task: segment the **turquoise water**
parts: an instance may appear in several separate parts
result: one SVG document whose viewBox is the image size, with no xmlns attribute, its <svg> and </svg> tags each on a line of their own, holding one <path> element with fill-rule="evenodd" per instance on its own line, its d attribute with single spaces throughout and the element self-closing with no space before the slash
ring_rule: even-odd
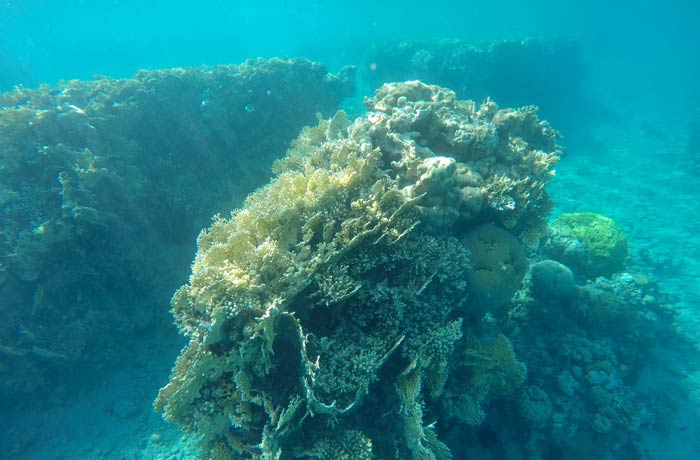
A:
<svg viewBox="0 0 700 460">
<path fill-rule="evenodd" d="M 451 415 L 439 397 L 421 395 L 425 427 L 435 421 L 436 433 L 455 459 L 697 458 L 700 448 L 700 114 L 700 33 L 697 29 L 700 6 L 694 1 L 366 2 L 263 1 L 259 2 L 6 1 L 0 2 L 0 271 L 0 457 L 14 459 L 197 459 L 197 439 L 213 426 L 188 426 L 186 415 L 166 423 L 152 406 L 186 340 L 173 324 L 169 301 L 178 286 L 187 285 L 199 231 L 209 226 L 214 213 L 226 216 L 272 176 L 271 167 L 302 129 L 342 107 L 351 119 L 372 112 L 361 100 L 389 81 L 419 80 L 453 89 L 458 99 L 493 100 L 502 108 L 535 105 L 562 137 L 556 141 L 566 150 L 546 188 L 553 203 L 551 213 L 527 208 L 534 217 L 511 226 L 494 211 L 459 217 L 449 230 L 425 230 L 440 239 L 488 222 L 507 229 L 525 245 L 527 267 L 542 259 L 556 259 L 573 269 L 575 289 L 565 297 L 544 297 L 532 285 L 530 272 L 518 278 L 504 305 L 470 305 L 462 326 L 484 344 L 503 333 L 528 375 L 502 395 L 479 398 L 484 418 L 473 424 Z M 584 262 L 557 254 L 550 231 L 535 227 L 539 220 L 550 224 L 564 214 L 597 213 L 612 218 L 626 236 L 629 252 L 622 266 L 591 275 Z M 308 450 L 284 451 L 281 458 L 353 458 L 344 424 L 372 438 L 376 458 L 448 458 L 433 446 L 429 457 L 405 431 L 395 457 L 381 443 L 395 434 L 389 422 L 380 432 L 371 419 L 368 401 L 329 438 L 335 452 L 320 450 L 317 418 L 296 435 Z M 389 359 L 368 393 L 384 395 L 395 387 L 378 388 L 398 364 Z M 445 388 L 476 387 L 474 374 L 463 370 Z M 203 458 L 251 458 L 209 451 Z M 239 67 L 201 67 L 239 64 L 250 58 L 264 58 Z M 269 58 L 303 58 L 315 61 L 274 61 Z M 537 241 L 526 241 L 529 230 L 539 235 Z M 480 280 L 468 292 L 476 299 Z M 230 429 L 245 440 L 254 435 Z M 363 286 L 379 284 L 373 274 Z M 497 364 L 486 375 L 500 375 Z"/>
</svg>

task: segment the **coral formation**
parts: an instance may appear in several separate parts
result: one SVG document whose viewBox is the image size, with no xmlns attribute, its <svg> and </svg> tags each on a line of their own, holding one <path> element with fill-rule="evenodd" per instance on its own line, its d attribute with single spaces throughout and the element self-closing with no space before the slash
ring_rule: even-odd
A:
<svg viewBox="0 0 700 460">
<path fill-rule="evenodd" d="M 129 337 L 157 324 L 166 324 L 167 295 L 186 279 L 186 265 L 193 252 L 195 235 L 216 212 L 226 210 L 267 179 L 272 161 L 280 156 L 301 127 L 315 120 L 317 112 L 332 114 L 341 100 L 355 89 L 350 69 L 337 76 L 328 74 L 322 66 L 308 60 L 251 60 L 242 65 L 137 72 L 133 78 L 62 82 L 58 87 L 20 88 L 0 95 L 0 315 L 0 359 L 2 403 L 53 398 L 82 384 L 71 369 L 86 364 L 103 367 L 123 353 Z M 246 104 L 254 104 L 254 112 L 245 111 Z M 27 398 L 11 398 L 23 392 Z"/>
<path fill-rule="evenodd" d="M 536 298 L 544 301 L 562 299 L 570 297 L 574 293 L 575 287 L 575 279 L 571 270 L 565 265 L 552 260 L 543 260 L 531 266 L 531 291 Z"/>
<path fill-rule="evenodd" d="M 540 290 L 553 294 L 550 275 L 561 276 L 562 265 L 545 259 L 533 265 L 530 288 L 514 301 L 506 324 L 520 333 L 513 341 L 515 351 L 528 368 L 527 383 L 517 390 L 511 403 L 518 416 L 514 419 L 503 414 L 495 414 L 485 422 L 511 450 L 509 459 L 525 455 L 574 459 L 584 459 L 605 456 L 622 459 L 650 458 L 645 440 L 650 434 L 672 429 L 679 412 L 679 401 L 688 401 L 690 387 L 677 375 L 698 368 L 695 345 L 676 331 L 671 298 L 662 293 L 653 279 L 641 273 L 616 273 L 609 279 L 601 277 L 578 286 L 564 297 L 545 296 Z M 503 435 L 518 430 L 521 438 L 514 444 Z M 542 269 L 546 283 L 539 288 L 535 271 Z M 567 273 L 566 287 L 574 281 Z"/>
<path fill-rule="evenodd" d="M 591 213 L 571 213 L 562 215 L 549 226 L 545 248 L 550 257 L 571 267 L 577 275 L 593 278 L 600 276 L 609 277 L 613 274 L 622 270 L 628 255 L 628 244 L 625 235 L 613 220 L 602 215 Z"/>
<path fill-rule="evenodd" d="M 253 194 L 228 219 L 218 218 L 198 237 L 198 250 L 189 282 L 175 293 L 172 304 L 177 326 L 190 339 L 175 364 L 170 382 L 161 390 L 154 405 L 164 416 L 199 437 L 206 458 L 277 459 L 307 458 L 450 459 L 452 454 L 443 437 L 451 422 L 480 424 L 491 401 L 511 395 L 525 379 L 525 365 L 517 359 L 507 336 L 482 327 L 466 299 L 480 287 L 470 284 L 469 269 L 477 258 L 462 241 L 473 231 L 484 232 L 497 244 L 507 243 L 511 259 L 521 239 L 538 235 L 551 206 L 544 188 L 561 151 L 555 142 L 557 133 L 536 117 L 533 109 L 500 109 L 492 102 L 459 101 L 450 90 L 415 81 L 384 85 L 366 104 L 368 113 L 350 123 L 343 112 L 302 132 L 284 159 L 276 162 L 273 182 Z M 526 265 L 518 252 L 517 268 L 504 284 L 516 286 Z"/>
<path fill-rule="evenodd" d="M 470 231 L 461 240 L 470 252 L 470 266 L 467 272 L 467 278 L 470 288 L 470 293 L 475 304 L 492 308 L 502 306 L 508 302 L 519 287 L 522 280 L 527 270 L 527 261 L 525 251 L 517 238 L 505 230 L 492 224 L 484 224 Z"/>
</svg>

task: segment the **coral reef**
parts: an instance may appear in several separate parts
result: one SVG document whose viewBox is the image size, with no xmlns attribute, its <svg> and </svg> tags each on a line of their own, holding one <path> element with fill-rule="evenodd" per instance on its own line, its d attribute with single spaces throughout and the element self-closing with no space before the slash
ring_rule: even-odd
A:
<svg viewBox="0 0 700 460">
<path fill-rule="evenodd" d="M 522 433 L 516 444 L 511 442 L 510 446 L 524 455 L 536 458 L 555 457 L 569 459 L 606 457 L 621 459 L 650 458 L 645 440 L 649 435 L 673 431 L 682 401 L 689 401 L 689 385 L 679 376 L 699 366 L 694 344 L 677 332 L 674 325 L 673 299 L 659 292 L 657 284 L 643 274 L 618 273 L 610 279 L 601 278 L 587 282 L 566 299 L 544 301 L 531 297 L 515 310 L 526 308 L 527 316 L 513 315 L 520 335 L 513 342 L 515 350 L 528 368 L 528 382 L 518 390 L 514 402 L 518 416 L 515 420 L 497 415 L 487 423 L 500 434 L 518 430 Z"/>
<path fill-rule="evenodd" d="M 526 367 L 515 355 L 509 339 L 497 330 L 484 326 L 468 300 L 483 288 L 470 282 L 469 271 L 479 256 L 462 242 L 484 232 L 494 244 L 508 244 L 508 252 L 496 247 L 497 264 L 515 257 L 517 268 L 503 282 L 514 292 L 527 265 L 518 240 L 530 241 L 542 232 L 551 204 L 544 188 L 560 155 L 556 132 L 537 118 L 533 109 L 500 109 L 489 99 L 482 104 L 458 100 L 452 91 L 414 81 L 383 85 L 366 104 L 368 112 L 351 123 L 343 112 L 302 131 L 285 158 L 276 163 L 273 182 L 253 194 L 228 219 L 218 218 L 198 237 L 198 249 L 189 282 L 178 290 L 171 301 L 177 326 L 189 338 L 154 406 L 167 418 L 199 437 L 204 458 L 277 459 L 307 458 L 414 459 L 450 459 L 454 453 L 444 440 L 452 423 L 479 424 L 484 420 L 490 403 L 513 395 L 526 376 Z M 481 298 L 485 311 L 509 300 L 507 294 L 494 302 Z M 485 259 L 492 251 L 480 247 Z"/>
<path fill-rule="evenodd" d="M 0 96 L 0 315 L 0 392 L 3 403 L 62 398 L 63 394 L 83 383 L 72 370 L 84 365 L 103 368 L 123 354 L 129 338 L 166 322 L 167 295 L 186 279 L 185 267 L 192 256 L 196 234 L 216 212 L 227 210 L 268 178 L 271 162 L 280 156 L 301 127 L 315 120 L 317 112 L 330 114 L 354 88 L 351 68 L 330 76 L 322 66 L 306 60 L 252 60 L 240 65 L 138 72 L 132 79 L 63 82 L 56 87 L 17 88 Z"/>
<path fill-rule="evenodd" d="M 569 213 L 561 216 L 549 226 L 545 249 L 550 257 L 571 267 L 577 275 L 593 279 L 599 276 L 609 277 L 614 273 L 622 271 L 628 255 L 628 245 L 626 236 L 613 220 L 601 215 L 592 213 Z"/>
<path fill-rule="evenodd" d="M 459 98 L 481 100 L 490 97 L 498 103 L 507 106 L 538 105 L 545 116 L 560 128 L 565 129 L 568 137 L 578 128 L 581 111 L 591 111 L 592 98 L 586 97 L 583 86 L 591 67 L 583 52 L 583 46 L 577 40 L 529 38 L 483 42 L 472 42 L 454 39 L 419 40 L 381 43 L 370 49 L 365 59 L 363 76 L 376 87 L 387 81 L 415 79 L 453 89 Z"/>
</svg>

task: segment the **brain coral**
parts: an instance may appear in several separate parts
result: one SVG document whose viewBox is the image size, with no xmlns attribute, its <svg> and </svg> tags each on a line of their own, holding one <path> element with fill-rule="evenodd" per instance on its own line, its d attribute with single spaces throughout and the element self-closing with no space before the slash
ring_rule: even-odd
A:
<svg viewBox="0 0 700 460">
<path fill-rule="evenodd" d="M 474 302 L 483 307 L 500 307 L 509 301 L 518 288 L 527 270 L 527 262 L 525 252 L 517 238 L 508 232 L 492 224 L 486 224 L 478 227 L 466 234 L 462 241 L 470 252 L 470 267 L 467 273 L 467 279 L 469 283 L 469 290 Z"/>
<path fill-rule="evenodd" d="M 269 178 L 268 168 L 305 124 L 316 120 L 316 113 L 334 114 L 337 104 L 354 91 L 352 68 L 330 75 L 322 65 L 303 59 L 254 59 L 242 64 L 141 71 L 129 78 L 66 81 L 31 89 L 19 86 L 0 96 L 0 327 L 0 369 L 12 369 L 0 378 L 0 400 L 19 406 L 35 406 L 38 400 L 57 401 L 70 393 L 79 393 L 97 382 L 83 377 L 84 366 L 106 368 L 121 365 L 121 358 L 143 338 L 143 329 L 167 324 L 163 303 L 186 275 L 193 248 L 193 238 L 214 213 L 228 209 Z M 245 111 L 246 104 L 256 105 L 253 113 Z"/>
<path fill-rule="evenodd" d="M 276 163 L 274 181 L 250 196 L 243 207 L 201 233 L 189 283 L 175 293 L 172 303 L 177 325 L 189 340 L 154 405 L 165 417 L 198 436 L 207 458 L 264 459 L 320 458 L 427 459 L 451 458 L 449 448 L 440 438 L 449 420 L 475 421 L 490 398 L 503 397 L 520 384 L 525 372 L 504 335 L 475 338 L 478 326 L 468 323 L 464 302 L 468 288 L 469 251 L 460 240 L 465 227 L 487 221 L 518 233 L 536 232 L 548 212 L 549 202 L 544 187 L 559 156 L 555 131 L 537 119 L 533 109 L 502 110 L 490 101 L 477 105 L 456 100 L 453 91 L 417 82 L 384 85 L 367 103 L 368 113 L 351 123 L 342 112 L 301 133 L 285 158 Z M 469 382 L 480 382 L 479 393 L 461 396 Z M 470 413 L 450 410 L 459 400 L 470 406 Z"/>
<path fill-rule="evenodd" d="M 589 213 L 571 213 L 564 214 L 552 223 L 548 230 L 545 248 L 552 258 L 570 266 L 579 274 L 589 278 L 595 278 L 599 276 L 609 277 L 613 274 L 622 270 L 628 255 L 628 246 L 626 236 L 613 220 L 599 214 Z"/>
</svg>

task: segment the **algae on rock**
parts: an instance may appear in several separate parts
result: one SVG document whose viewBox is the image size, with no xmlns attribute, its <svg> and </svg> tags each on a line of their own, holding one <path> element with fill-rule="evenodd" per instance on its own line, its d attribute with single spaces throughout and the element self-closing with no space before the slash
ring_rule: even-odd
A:
<svg viewBox="0 0 700 460">
<path fill-rule="evenodd" d="M 210 228 L 201 233 L 189 283 L 178 290 L 172 304 L 177 326 L 191 340 L 178 359 L 169 382 L 160 392 L 154 406 L 170 420 L 200 437 L 203 451 L 211 458 L 272 459 L 312 458 L 447 459 L 452 455 L 440 436 L 451 416 L 442 401 L 455 401 L 465 389 L 461 378 L 466 372 L 479 387 L 478 407 L 518 386 L 524 377 L 524 366 L 516 360 L 506 336 L 483 337 L 487 346 L 472 338 L 481 331 L 468 311 L 470 254 L 460 239 L 473 227 L 490 222 L 514 239 L 539 233 L 551 205 L 544 189 L 560 153 L 555 132 L 530 109 L 502 110 L 491 102 L 458 101 L 452 91 L 416 81 L 384 85 L 367 103 L 368 113 L 351 123 L 342 112 L 312 128 L 304 129 L 285 158 L 275 164 L 276 177 L 225 219 L 217 216 Z"/>
</svg>

